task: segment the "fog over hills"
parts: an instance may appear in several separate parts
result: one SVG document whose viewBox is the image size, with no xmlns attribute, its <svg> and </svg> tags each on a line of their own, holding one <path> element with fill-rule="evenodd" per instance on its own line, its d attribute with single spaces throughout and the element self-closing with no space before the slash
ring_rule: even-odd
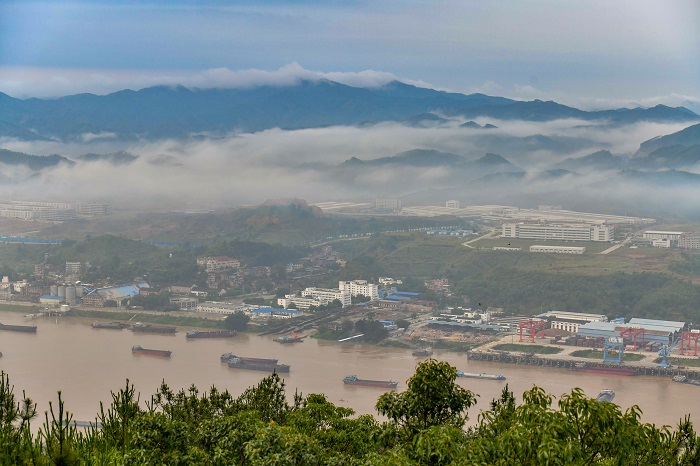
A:
<svg viewBox="0 0 700 466">
<path fill-rule="evenodd" d="M 242 89 L 192 89 L 160 86 L 136 91 L 123 91 L 103 96 L 81 94 L 52 100 L 36 99 L 19 100 L 0 94 L 0 153 L 0 196 L 5 199 L 83 200 L 109 202 L 117 208 L 186 210 L 225 207 L 257 203 L 268 198 L 298 197 L 310 202 L 349 199 L 372 201 L 377 197 L 398 197 L 413 203 L 442 203 L 448 199 L 460 199 L 464 204 L 493 203 L 530 207 L 539 204 L 562 204 L 569 208 L 656 216 L 677 215 L 700 216 L 695 199 L 700 198 L 700 141 L 698 116 L 684 108 L 657 107 L 588 112 L 546 101 L 523 102 L 480 94 L 455 94 L 393 82 L 379 88 L 358 88 L 320 79 L 284 87 L 266 86 Z"/>
</svg>

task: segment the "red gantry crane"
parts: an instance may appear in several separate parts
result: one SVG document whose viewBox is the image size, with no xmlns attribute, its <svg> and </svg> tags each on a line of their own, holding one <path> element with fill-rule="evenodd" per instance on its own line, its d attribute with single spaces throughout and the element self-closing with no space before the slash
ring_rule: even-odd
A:
<svg viewBox="0 0 700 466">
<path fill-rule="evenodd" d="M 529 341 L 533 343 L 535 342 L 535 336 L 538 331 L 544 331 L 546 323 L 544 320 L 530 319 L 528 320 L 524 320 L 519 323 L 520 342 L 523 342 L 523 329 L 529 329 Z"/>
<path fill-rule="evenodd" d="M 680 347 L 680 353 L 683 355 L 691 355 L 698 356 L 698 341 L 700 338 L 700 333 L 696 332 L 690 332 L 684 331 L 682 333 Z"/>
<path fill-rule="evenodd" d="M 645 341 L 645 331 L 643 328 L 633 327 L 628 327 L 621 331 L 620 335 L 623 341 L 626 336 L 633 338 L 633 345 L 636 350 L 640 346 L 644 347 Z M 641 345 L 637 346 L 637 337 L 641 334 Z"/>
</svg>

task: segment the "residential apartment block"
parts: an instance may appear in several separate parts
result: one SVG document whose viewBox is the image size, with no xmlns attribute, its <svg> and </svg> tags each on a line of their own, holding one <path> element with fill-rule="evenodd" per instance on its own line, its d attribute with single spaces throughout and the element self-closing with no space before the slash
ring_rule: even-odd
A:
<svg viewBox="0 0 700 466">
<path fill-rule="evenodd" d="M 696 232 L 697 233 L 685 233 L 680 236 L 678 242 L 678 247 L 686 249 L 700 249 L 700 233 Z"/>
<path fill-rule="evenodd" d="M 231 269 L 232 268 L 240 268 L 240 261 L 226 256 L 217 256 L 215 257 L 205 257 L 197 258 L 197 265 L 205 268 L 207 272 L 213 272 Z"/>
<path fill-rule="evenodd" d="M 348 292 L 352 296 L 362 295 L 368 297 L 373 301 L 379 300 L 378 285 L 376 284 L 371 284 L 364 280 L 354 280 L 352 281 L 339 281 L 339 290 Z"/>
<path fill-rule="evenodd" d="M 351 306 L 351 295 L 348 291 L 336 289 L 331 289 L 317 288 L 311 287 L 313 288 L 307 288 L 301 293 L 303 297 L 307 297 L 315 299 L 324 304 L 329 303 L 337 299 L 342 303 L 342 307 Z"/>
</svg>

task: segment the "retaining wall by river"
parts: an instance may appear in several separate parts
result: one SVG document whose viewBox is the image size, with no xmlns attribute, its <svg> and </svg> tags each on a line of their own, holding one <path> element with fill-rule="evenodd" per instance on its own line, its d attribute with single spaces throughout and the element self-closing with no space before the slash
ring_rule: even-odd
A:
<svg viewBox="0 0 700 466">
<path fill-rule="evenodd" d="M 580 365 L 581 361 L 538 357 L 534 355 L 523 355 L 488 352 L 471 351 L 467 353 L 467 359 L 477 361 L 486 361 L 502 363 L 553 367 L 574 369 L 577 363 Z M 611 367 L 622 368 L 635 371 L 637 375 L 657 376 L 670 378 L 679 375 L 685 376 L 688 380 L 700 380 L 700 371 L 690 370 L 675 366 L 668 368 L 664 368 L 656 366 L 605 364 L 601 362 L 586 361 L 587 367 Z"/>
</svg>

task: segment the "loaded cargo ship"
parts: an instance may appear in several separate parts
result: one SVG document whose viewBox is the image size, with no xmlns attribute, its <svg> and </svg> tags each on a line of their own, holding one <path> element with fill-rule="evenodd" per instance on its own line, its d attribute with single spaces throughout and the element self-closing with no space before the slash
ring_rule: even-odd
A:
<svg viewBox="0 0 700 466">
<path fill-rule="evenodd" d="M 131 330 L 135 332 L 150 333 L 173 334 L 177 332 L 176 327 L 168 326 L 158 326 L 149 324 L 137 323 L 131 327 Z"/>
<path fill-rule="evenodd" d="M 286 364 L 268 364 L 246 360 L 239 358 L 234 358 L 228 361 L 228 366 L 232 368 L 251 370 L 260 371 L 284 373 L 288 373 L 290 370 L 290 366 Z"/>
<path fill-rule="evenodd" d="M 269 365 L 278 363 L 278 359 L 274 358 L 257 358 L 238 356 L 234 354 L 229 352 L 230 353 L 225 353 L 221 355 L 220 360 L 223 362 L 227 362 L 231 361 L 236 358 L 246 362 L 265 364 Z"/>
<path fill-rule="evenodd" d="M 391 381 L 386 381 L 372 380 L 360 379 L 355 375 L 347 375 L 343 380 L 344 384 L 375 387 L 395 389 L 399 382 Z"/>
<path fill-rule="evenodd" d="M 170 357 L 173 351 L 165 350 L 149 349 L 141 347 L 140 345 L 136 345 L 132 347 L 132 354 L 139 354 L 155 356 L 162 357 Z"/>
<path fill-rule="evenodd" d="M 193 330 L 186 332 L 186 338 L 227 338 L 235 336 L 238 333 L 234 330 L 228 330 L 206 331 Z"/>
<path fill-rule="evenodd" d="M 504 380 L 507 378 L 502 374 L 497 374 L 475 373 L 457 371 L 457 375 L 460 377 L 471 378 L 487 379 L 492 380 Z"/>
<path fill-rule="evenodd" d="M 99 329 L 112 329 L 121 330 L 128 327 L 128 324 L 120 322 L 113 322 L 105 323 L 93 322 L 91 325 L 92 328 Z"/>
<path fill-rule="evenodd" d="M 577 363 L 573 369 L 580 372 L 594 373 L 606 375 L 632 376 L 636 376 L 637 374 L 636 370 L 632 368 L 628 368 L 617 366 L 606 366 L 590 365 L 586 363 Z"/>
<path fill-rule="evenodd" d="M 15 325 L 9 325 L 0 323 L 0 330 L 31 333 L 36 333 L 37 329 L 37 326 Z"/>
</svg>

